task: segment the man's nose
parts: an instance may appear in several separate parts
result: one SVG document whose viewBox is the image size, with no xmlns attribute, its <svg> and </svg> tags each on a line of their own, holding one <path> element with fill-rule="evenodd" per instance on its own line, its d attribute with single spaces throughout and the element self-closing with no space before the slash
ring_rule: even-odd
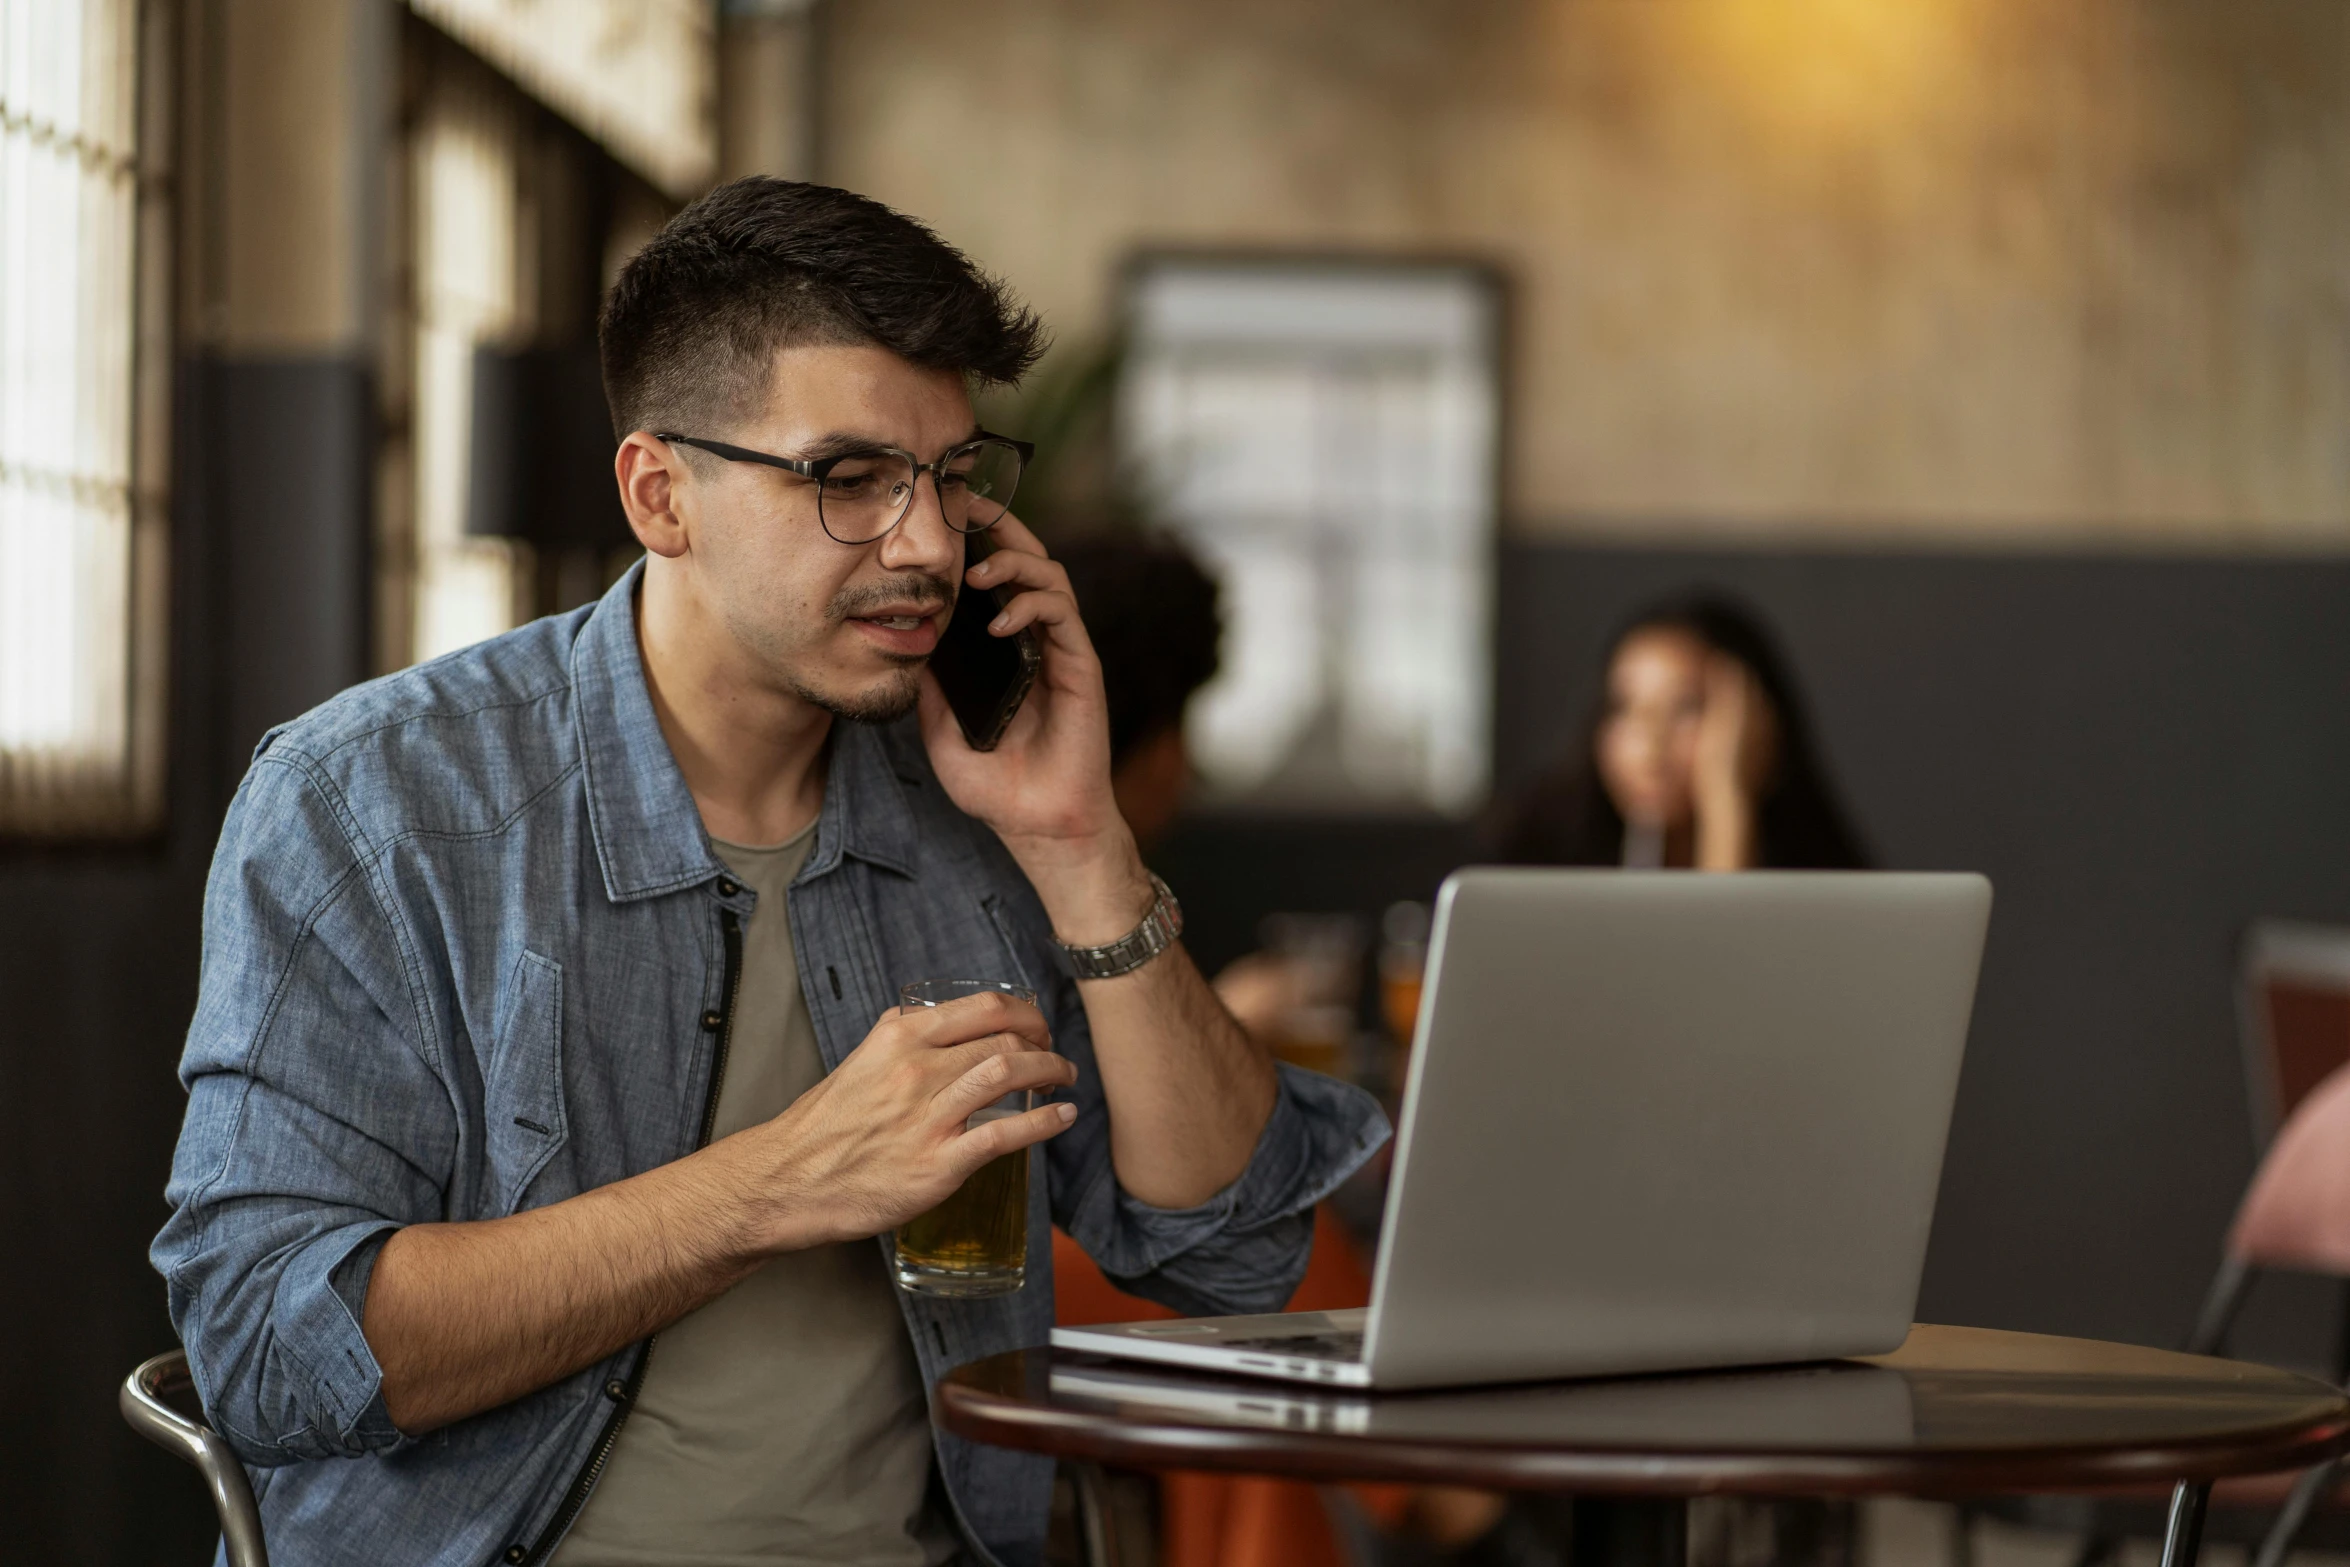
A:
<svg viewBox="0 0 2350 1567">
<path fill-rule="evenodd" d="M 959 576 L 954 563 L 960 558 L 962 536 L 947 523 L 935 474 L 916 474 L 914 492 L 905 517 L 883 540 L 879 563 L 892 569 L 921 568 L 947 580 Z"/>
</svg>

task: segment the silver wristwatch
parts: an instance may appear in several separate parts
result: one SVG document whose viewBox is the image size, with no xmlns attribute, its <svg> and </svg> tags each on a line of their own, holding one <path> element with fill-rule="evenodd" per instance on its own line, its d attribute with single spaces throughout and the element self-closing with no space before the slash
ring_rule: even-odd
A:
<svg viewBox="0 0 2350 1567">
<path fill-rule="evenodd" d="M 1149 876 L 1156 892 L 1154 904 L 1137 927 L 1119 940 L 1100 946 L 1076 946 L 1054 938 L 1065 965 L 1074 977 L 1081 980 L 1114 978 L 1144 966 L 1176 941 L 1184 927 L 1180 905 L 1168 885 L 1154 873 Z"/>
</svg>

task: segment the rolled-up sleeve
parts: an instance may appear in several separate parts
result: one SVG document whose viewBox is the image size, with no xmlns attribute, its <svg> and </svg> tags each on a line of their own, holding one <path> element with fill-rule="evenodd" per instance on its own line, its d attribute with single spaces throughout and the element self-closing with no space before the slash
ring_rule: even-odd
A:
<svg viewBox="0 0 2350 1567">
<path fill-rule="evenodd" d="M 262 1465 L 383 1450 L 402 1441 L 380 1398 L 380 1373 L 360 1328 L 368 1277 L 383 1239 L 403 1224 L 439 1217 L 457 1129 L 396 931 L 368 881 L 372 858 L 351 840 L 332 792 L 300 758 L 262 755 L 232 804 L 207 884 L 200 993 L 180 1068 L 190 1098 L 165 1197 L 174 1211 L 150 1250 L 208 1414 L 245 1460 Z"/>
<path fill-rule="evenodd" d="M 1155 1208 L 1126 1194 L 1108 1170 L 1106 1129 L 1099 1149 L 1102 1165 L 1059 1222 L 1123 1289 L 1189 1314 L 1233 1314 L 1276 1311 L 1286 1305 L 1306 1270 L 1313 1232 L 1312 1208 L 1373 1155 L 1389 1136 L 1388 1122 L 1376 1101 L 1364 1091 L 1334 1079 L 1280 1064 L 1278 1097 L 1249 1164 L 1235 1181 L 1202 1205 L 1184 1209 Z"/>
</svg>

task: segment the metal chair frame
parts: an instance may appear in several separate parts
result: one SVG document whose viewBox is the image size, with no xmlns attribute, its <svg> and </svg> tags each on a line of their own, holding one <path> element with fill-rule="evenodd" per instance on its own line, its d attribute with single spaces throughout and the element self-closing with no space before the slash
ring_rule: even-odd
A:
<svg viewBox="0 0 2350 1567">
<path fill-rule="evenodd" d="M 168 1405 L 165 1395 L 193 1392 L 193 1383 L 185 1353 L 176 1349 L 141 1363 L 122 1384 L 118 1397 L 119 1409 L 133 1430 L 196 1467 L 204 1478 L 219 1519 L 228 1567 L 269 1567 L 257 1506 L 244 1467 L 224 1439 L 208 1427 Z"/>
</svg>

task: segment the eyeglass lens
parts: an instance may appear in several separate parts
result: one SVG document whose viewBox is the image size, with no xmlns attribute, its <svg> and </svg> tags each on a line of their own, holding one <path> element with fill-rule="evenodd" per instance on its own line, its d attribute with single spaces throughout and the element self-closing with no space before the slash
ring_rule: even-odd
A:
<svg viewBox="0 0 2350 1567">
<path fill-rule="evenodd" d="M 891 530 L 912 506 L 917 475 L 911 460 L 897 453 L 847 457 L 834 464 L 818 485 L 819 513 L 826 532 L 843 543 L 867 543 Z M 975 442 L 950 452 L 941 462 L 937 485 L 947 524 L 961 532 L 979 532 L 993 525 L 1008 509 L 1023 466 L 1016 447 L 992 440 Z"/>
</svg>

